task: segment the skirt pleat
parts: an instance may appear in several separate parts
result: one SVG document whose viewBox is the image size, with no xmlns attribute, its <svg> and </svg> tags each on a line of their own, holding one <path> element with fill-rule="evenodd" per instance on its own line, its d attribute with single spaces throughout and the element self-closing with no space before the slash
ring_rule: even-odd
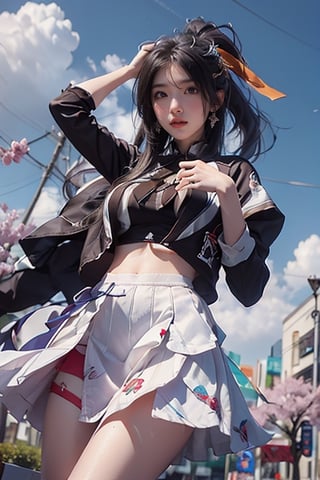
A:
<svg viewBox="0 0 320 480">
<path fill-rule="evenodd" d="M 270 440 L 270 436 L 253 418 L 231 370 L 221 344 L 225 336 L 215 321 L 211 311 L 205 302 L 194 290 L 190 281 L 179 275 L 150 274 L 140 275 L 107 274 L 104 280 L 93 289 L 80 293 L 72 308 L 57 311 L 56 316 L 50 312 L 56 330 L 43 348 L 28 350 L 0 351 L 0 390 L 3 402 L 18 419 L 26 417 L 37 429 L 41 430 L 44 411 L 50 387 L 60 361 L 79 343 L 86 343 L 82 405 L 79 420 L 85 422 L 102 422 L 114 413 L 120 411 L 148 393 L 154 391 L 153 417 L 193 427 L 194 431 L 183 453 L 189 460 L 206 461 L 212 453 L 217 456 L 263 445 Z M 41 335 L 43 341 L 43 323 L 47 321 L 45 309 L 39 309 L 34 315 L 42 325 Z M 34 320 L 32 313 L 22 328 L 24 338 L 29 337 L 26 333 L 28 323 Z"/>
</svg>

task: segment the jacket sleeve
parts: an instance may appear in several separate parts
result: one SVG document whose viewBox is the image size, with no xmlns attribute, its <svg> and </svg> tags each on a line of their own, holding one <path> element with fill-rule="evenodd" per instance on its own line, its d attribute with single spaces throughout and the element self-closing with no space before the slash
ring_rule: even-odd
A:
<svg viewBox="0 0 320 480">
<path fill-rule="evenodd" d="M 234 256 L 228 256 L 222 241 L 219 242 L 222 249 L 222 264 L 226 274 L 226 281 L 231 291 L 244 306 L 250 306 L 256 303 L 261 297 L 270 275 L 266 262 L 272 244 L 279 234 L 283 226 L 284 216 L 273 202 L 261 184 L 257 173 L 249 162 L 244 160 L 233 162 L 230 166 L 230 173 L 236 184 L 243 213 L 248 228 L 237 246 Z"/>
<path fill-rule="evenodd" d="M 99 173 L 103 176 L 111 183 L 118 177 L 124 173 L 126 168 L 136 159 L 138 152 L 136 147 L 123 140 L 116 137 L 104 126 L 100 125 L 91 113 L 95 108 L 94 102 L 91 95 L 82 88 L 70 86 L 56 98 L 50 102 L 49 107 L 50 111 L 56 122 L 68 139 L 80 153 L 84 157 L 96 168 Z"/>
<path fill-rule="evenodd" d="M 23 309 L 38 305 L 43 305 L 59 292 L 63 294 L 68 303 L 73 302 L 73 296 L 79 291 L 86 286 L 78 272 L 79 261 L 82 244 L 80 239 L 73 239 L 70 241 L 62 244 L 56 247 L 48 257 L 46 262 L 41 268 L 28 268 L 26 267 L 22 270 L 14 272 L 10 277 L 0 282 L 0 316 L 10 312 L 17 312 Z"/>
</svg>

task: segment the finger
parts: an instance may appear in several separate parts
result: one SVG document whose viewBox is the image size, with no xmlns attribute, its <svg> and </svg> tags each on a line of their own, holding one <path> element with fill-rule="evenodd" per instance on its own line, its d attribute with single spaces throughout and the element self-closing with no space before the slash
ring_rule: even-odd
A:
<svg viewBox="0 0 320 480">
<path fill-rule="evenodd" d="M 189 169 L 194 167 L 196 165 L 196 161 L 193 161 L 189 160 L 187 161 L 183 161 L 179 162 L 179 167 L 183 170 Z"/>
<path fill-rule="evenodd" d="M 177 173 L 176 177 L 177 181 L 181 181 L 181 180 L 184 176 L 185 169 L 183 168 L 181 168 Z"/>
<path fill-rule="evenodd" d="M 184 178 L 176 185 L 175 189 L 178 191 L 185 190 L 183 189 L 189 188 L 193 188 L 194 186 L 194 182 L 190 181 L 188 178 Z"/>
<path fill-rule="evenodd" d="M 138 49 L 139 51 L 143 50 L 144 51 L 150 52 L 154 47 L 156 43 L 153 41 L 145 41 L 140 44 L 139 43 Z"/>
<path fill-rule="evenodd" d="M 193 177 L 195 172 L 193 168 L 188 169 L 184 168 L 183 168 L 178 172 L 177 177 L 177 179 L 180 180 L 185 179 L 192 180 L 191 176 L 192 177 Z"/>
</svg>

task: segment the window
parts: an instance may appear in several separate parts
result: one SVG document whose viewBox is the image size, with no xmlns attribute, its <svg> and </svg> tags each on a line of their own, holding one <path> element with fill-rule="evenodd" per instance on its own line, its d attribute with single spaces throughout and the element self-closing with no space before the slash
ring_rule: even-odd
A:
<svg viewBox="0 0 320 480">
<path fill-rule="evenodd" d="M 293 331 L 292 336 L 292 365 L 298 365 L 299 363 L 300 358 L 299 349 L 299 331 L 295 330 L 297 331 Z"/>
<path fill-rule="evenodd" d="M 301 358 L 313 352 L 314 348 L 314 330 L 311 330 L 301 337 L 299 341 L 299 354 L 300 358 Z"/>
</svg>

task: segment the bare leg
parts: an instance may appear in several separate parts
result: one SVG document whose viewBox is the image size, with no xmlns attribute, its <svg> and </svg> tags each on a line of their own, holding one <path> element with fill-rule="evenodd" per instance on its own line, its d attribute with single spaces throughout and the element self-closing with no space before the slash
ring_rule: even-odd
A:
<svg viewBox="0 0 320 480">
<path fill-rule="evenodd" d="M 66 480 L 87 444 L 97 425 L 87 423 L 79 422 L 79 409 L 74 405 L 68 401 L 52 392 L 49 397 L 45 418 L 44 431 L 42 441 L 42 480 Z M 81 398 L 82 380 L 72 375 L 62 372 L 57 375 L 56 381 L 59 385 L 62 381 L 68 388 L 68 389 Z"/>
<path fill-rule="evenodd" d="M 155 480 L 181 450 L 193 432 L 193 428 L 183 425 L 152 418 L 151 412 L 154 396 L 154 392 L 139 399 L 126 409 L 113 415 L 108 419 L 103 424 L 92 437 L 70 476 L 68 480 Z"/>
</svg>

